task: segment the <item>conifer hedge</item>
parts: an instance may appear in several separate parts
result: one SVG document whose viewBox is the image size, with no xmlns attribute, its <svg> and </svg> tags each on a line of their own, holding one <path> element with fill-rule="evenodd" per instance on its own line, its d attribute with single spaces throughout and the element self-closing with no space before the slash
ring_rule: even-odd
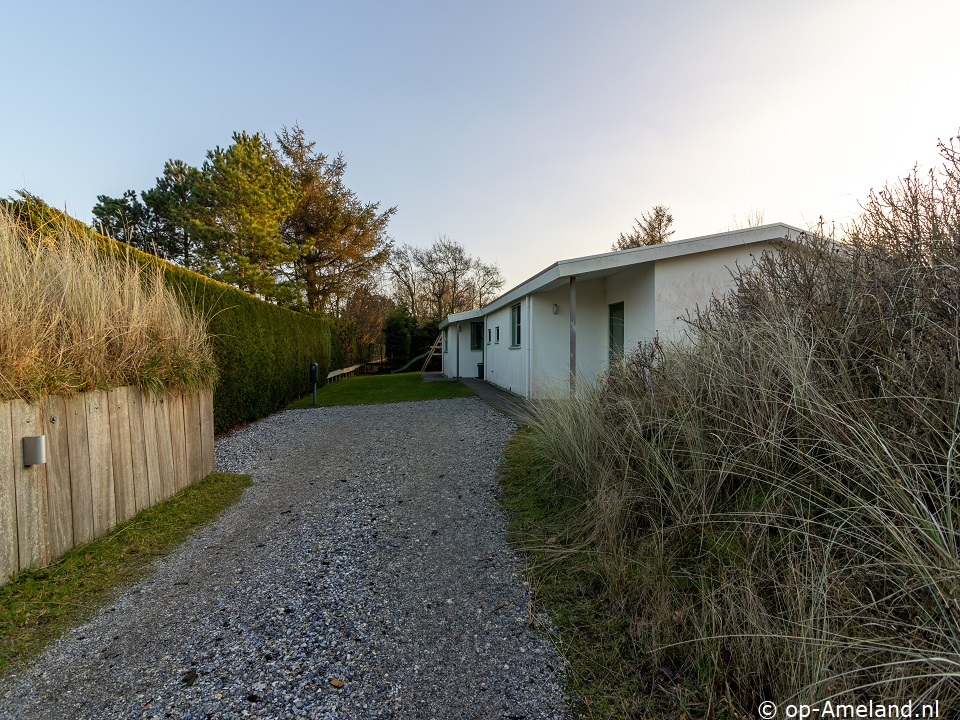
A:
<svg viewBox="0 0 960 720">
<path fill-rule="evenodd" d="M 214 390 L 214 417 L 216 432 L 263 417 L 311 391 L 309 369 L 312 361 L 319 365 L 319 377 L 324 381 L 331 368 L 332 344 L 338 341 L 327 318 L 307 315 L 273 305 L 236 289 L 174 265 L 167 264 L 165 274 L 170 285 L 175 287 L 208 318 L 219 379 Z"/>
<path fill-rule="evenodd" d="M 161 264 L 167 284 L 180 294 L 184 302 L 191 304 L 207 319 L 218 376 L 213 395 L 215 430 L 219 432 L 267 415 L 310 391 L 309 370 L 312 361 L 318 364 L 320 381 L 325 381 L 334 356 L 343 356 L 339 337 L 328 318 L 296 312 L 270 304 L 239 290 L 95 233 L 83 223 L 47 205 L 39 199 L 23 192 L 18 200 L 0 200 L 17 220 L 31 230 L 56 235 L 60 227 L 92 235 L 105 250 L 126 255 L 138 262 Z"/>
</svg>

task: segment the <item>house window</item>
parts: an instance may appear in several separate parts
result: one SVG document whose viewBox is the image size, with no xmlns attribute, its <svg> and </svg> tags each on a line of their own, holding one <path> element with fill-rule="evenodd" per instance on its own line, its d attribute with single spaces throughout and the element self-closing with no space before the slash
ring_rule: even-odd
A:
<svg viewBox="0 0 960 720">
<path fill-rule="evenodd" d="M 500 340 L 500 331 L 499 326 L 495 326 L 495 344 L 498 344 Z"/>
<path fill-rule="evenodd" d="M 471 322 L 471 350 L 480 350 L 482 345 L 483 335 L 483 322 Z"/>
<path fill-rule="evenodd" d="M 609 305 L 609 362 L 611 366 L 618 362 L 622 362 L 624 355 L 624 302 Z"/>
<path fill-rule="evenodd" d="M 442 352 L 447 354 L 449 341 L 448 335 L 449 331 L 449 327 L 446 328 L 444 328 L 443 337 L 443 344 L 442 342 L 443 347 Z"/>
<path fill-rule="evenodd" d="M 511 346 L 515 347 L 519 347 L 521 343 L 521 306 L 519 303 L 511 307 Z"/>
<path fill-rule="evenodd" d="M 487 343 L 490 344 L 492 340 L 492 330 L 488 328 L 487 331 Z"/>
</svg>

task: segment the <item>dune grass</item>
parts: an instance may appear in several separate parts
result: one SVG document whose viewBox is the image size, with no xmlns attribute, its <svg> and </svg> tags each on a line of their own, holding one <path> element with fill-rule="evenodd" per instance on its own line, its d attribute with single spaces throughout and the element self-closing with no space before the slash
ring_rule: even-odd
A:
<svg viewBox="0 0 960 720">
<path fill-rule="evenodd" d="M 214 519 L 225 509 L 237 501 L 252 479 L 246 475 L 216 473 L 188 487 L 176 495 L 150 508 L 145 509 L 129 520 L 115 527 L 103 537 L 70 551 L 59 560 L 47 567 L 19 572 L 0 588 L 0 676 L 15 669 L 40 652 L 47 644 L 110 600 L 149 571 L 149 566 L 157 557 L 168 554 L 187 538 L 197 527 Z"/>
<path fill-rule="evenodd" d="M 762 699 L 783 703 L 939 701 L 941 718 L 960 712 L 960 497 L 956 472 L 960 417 L 960 166 L 948 151 L 945 178 L 910 179 L 875 196 L 842 244 L 811 237 L 741 274 L 734 294 L 691 319 L 689 344 L 643 346 L 593 387 L 583 387 L 574 401 L 566 397 L 534 406 L 535 419 L 510 445 L 504 467 L 504 499 L 515 513 L 515 538 L 529 551 L 536 588 L 561 627 L 560 643 L 571 661 L 571 681 L 590 717 L 744 717 L 756 712 Z"/>
<path fill-rule="evenodd" d="M 341 405 L 371 404 L 420 400 L 468 397 L 476 394 L 466 386 L 457 380 L 441 380 L 425 381 L 419 372 L 350 377 L 327 385 L 317 390 L 317 407 Z M 312 394 L 289 404 L 288 409 L 313 407 L 313 398 Z"/>
<path fill-rule="evenodd" d="M 23 398 L 32 401 L 45 394 L 66 394 L 131 384 L 153 391 L 169 387 L 183 389 L 212 385 L 216 372 L 204 321 L 164 284 L 160 265 L 144 266 L 128 257 L 101 250 L 93 239 L 75 228 L 47 226 L 36 232 L 29 232 L 0 206 L 0 399 Z"/>
</svg>

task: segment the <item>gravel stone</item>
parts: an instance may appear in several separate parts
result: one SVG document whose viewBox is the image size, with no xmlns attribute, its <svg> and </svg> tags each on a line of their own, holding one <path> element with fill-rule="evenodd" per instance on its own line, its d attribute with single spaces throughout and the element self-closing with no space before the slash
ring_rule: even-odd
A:
<svg viewBox="0 0 960 720">
<path fill-rule="evenodd" d="M 496 471 L 503 447 L 517 426 L 475 397 L 460 399 L 284 411 L 216 440 L 217 470 L 251 473 L 255 484 L 218 521 L 198 531 L 177 552 L 157 562 L 155 572 L 52 645 L 35 663 L 0 684 L 0 718 L 374 718 L 564 718 L 565 665 L 550 641 L 538 629 L 521 561 L 506 544 L 505 520 L 497 503 Z"/>
</svg>

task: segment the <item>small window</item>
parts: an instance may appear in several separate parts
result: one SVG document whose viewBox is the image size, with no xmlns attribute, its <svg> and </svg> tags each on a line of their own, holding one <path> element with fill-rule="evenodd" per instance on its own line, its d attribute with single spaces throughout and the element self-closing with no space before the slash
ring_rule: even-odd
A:
<svg viewBox="0 0 960 720">
<path fill-rule="evenodd" d="M 609 305 L 609 362 L 611 366 L 618 362 L 622 362 L 624 358 L 624 303 L 621 302 Z"/>
<path fill-rule="evenodd" d="M 495 326 L 495 344 L 498 344 L 500 340 L 500 331 L 499 326 Z"/>
<path fill-rule="evenodd" d="M 492 330 L 488 328 L 487 333 L 487 343 L 490 344 L 492 340 Z"/>
<path fill-rule="evenodd" d="M 521 343 L 521 305 L 518 304 L 511 307 L 511 345 L 514 347 L 519 347 Z"/>
<path fill-rule="evenodd" d="M 471 350 L 477 350 L 481 349 L 483 336 L 483 324 L 480 322 L 471 322 Z"/>
<path fill-rule="evenodd" d="M 443 344 L 442 342 L 443 347 L 442 352 L 447 354 L 449 347 L 449 336 L 448 338 L 449 331 L 449 327 L 444 328 L 443 337 Z"/>
</svg>

